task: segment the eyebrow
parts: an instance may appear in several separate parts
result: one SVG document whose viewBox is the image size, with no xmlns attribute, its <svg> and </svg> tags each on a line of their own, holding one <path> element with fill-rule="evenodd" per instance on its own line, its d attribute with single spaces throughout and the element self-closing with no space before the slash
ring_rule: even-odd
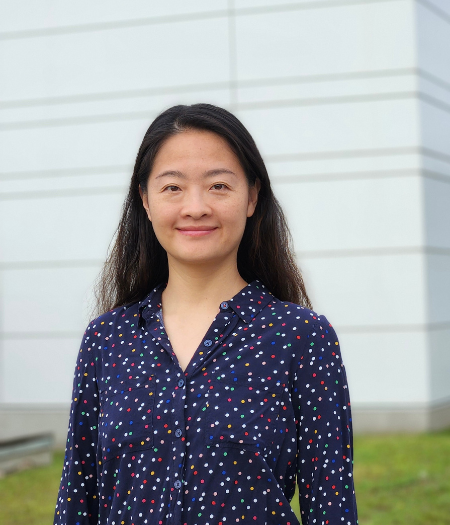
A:
<svg viewBox="0 0 450 525">
<path fill-rule="evenodd" d="M 217 175 L 224 173 L 233 174 L 231 175 L 236 175 L 234 172 L 226 168 L 219 168 L 217 169 L 209 170 L 204 173 L 204 177 L 216 176 Z M 166 170 L 156 176 L 156 179 L 167 176 L 173 176 L 179 178 L 186 178 L 186 177 L 182 172 L 175 170 Z"/>
</svg>

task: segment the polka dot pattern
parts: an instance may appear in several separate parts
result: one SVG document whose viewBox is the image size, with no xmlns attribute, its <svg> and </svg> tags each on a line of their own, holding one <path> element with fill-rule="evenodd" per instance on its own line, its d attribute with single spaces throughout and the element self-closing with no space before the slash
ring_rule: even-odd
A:
<svg viewBox="0 0 450 525">
<path fill-rule="evenodd" d="M 276 299 L 257 281 L 253 281 L 232 298 L 219 304 L 217 315 L 184 372 L 181 368 L 165 332 L 161 309 L 162 285 L 153 290 L 145 300 L 107 312 L 90 323 L 83 338 L 76 365 L 65 460 L 55 513 L 54 525 L 218 525 L 241 524 L 300 525 L 289 505 L 298 482 L 303 525 L 356 525 L 357 517 L 352 471 L 352 429 L 349 393 L 337 336 L 327 319 L 306 308 Z"/>
</svg>

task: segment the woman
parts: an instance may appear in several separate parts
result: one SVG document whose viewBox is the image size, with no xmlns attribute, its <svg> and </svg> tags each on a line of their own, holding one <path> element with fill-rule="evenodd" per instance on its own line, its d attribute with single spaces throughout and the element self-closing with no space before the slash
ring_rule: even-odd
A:
<svg viewBox="0 0 450 525">
<path fill-rule="evenodd" d="M 352 433 L 348 387 L 335 332 L 325 317 L 313 312 L 289 245 L 289 235 L 283 214 L 271 190 L 267 170 L 252 138 L 242 124 L 226 110 L 207 104 L 172 107 L 158 116 L 149 128 L 140 147 L 115 244 L 99 282 L 99 310 L 105 312 L 89 324 L 84 336 L 77 362 L 65 460 L 54 524 L 151 525 L 299 524 L 290 506 L 297 479 L 303 524 L 357 524 L 352 472 Z"/>
</svg>

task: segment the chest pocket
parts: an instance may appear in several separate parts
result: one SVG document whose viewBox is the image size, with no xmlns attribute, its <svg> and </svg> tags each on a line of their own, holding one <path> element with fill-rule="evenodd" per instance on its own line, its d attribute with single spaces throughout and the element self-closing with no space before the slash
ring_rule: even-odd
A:
<svg viewBox="0 0 450 525">
<path fill-rule="evenodd" d="M 100 439 L 103 462 L 128 452 L 136 452 L 153 446 L 153 414 L 155 399 L 155 379 L 154 375 L 142 377 L 132 377 L 101 392 L 100 397 L 101 405 L 99 423 Z"/>
<path fill-rule="evenodd" d="M 283 386 L 260 376 L 250 380 L 246 378 L 242 381 L 237 381 L 230 383 L 216 381 L 212 386 L 205 408 L 205 417 L 206 423 L 205 440 L 207 446 L 229 446 L 263 452 L 274 442 L 277 430 L 277 421 L 280 411 Z"/>
</svg>

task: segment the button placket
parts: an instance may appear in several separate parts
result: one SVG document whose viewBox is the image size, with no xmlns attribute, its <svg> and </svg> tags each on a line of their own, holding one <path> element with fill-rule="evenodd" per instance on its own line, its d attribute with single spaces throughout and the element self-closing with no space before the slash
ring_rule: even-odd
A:
<svg viewBox="0 0 450 525">
<path fill-rule="evenodd" d="M 204 366 L 206 360 L 210 358 L 221 345 L 221 341 L 226 339 L 228 334 L 234 329 L 239 320 L 239 316 L 230 315 L 230 312 L 220 311 L 212 325 L 211 325 L 202 342 L 193 357 L 192 362 L 188 365 L 189 377 L 192 377 L 196 372 L 198 368 Z M 219 333 L 220 337 L 216 337 Z"/>
<path fill-rule="evenodd" d="M 173 391 L 173 408 L 172 419 L 173 429 L 175 429 L 172 434 L 173 451 L 174 451 L 171 470 L 175 479 L 173 486 L 177 490 L 182 487 L 184 476 L 186 453 L 186 439 L 184 439 L 185 417 L 185 411 L 184 407 L 185 403 L 186 389 L 185 390 L 186 380 L 180 377 L 179 376 L 175 383 L 175 387 Z M 177 498 L 182 496 L 176 496 Z"/>
</svg>

